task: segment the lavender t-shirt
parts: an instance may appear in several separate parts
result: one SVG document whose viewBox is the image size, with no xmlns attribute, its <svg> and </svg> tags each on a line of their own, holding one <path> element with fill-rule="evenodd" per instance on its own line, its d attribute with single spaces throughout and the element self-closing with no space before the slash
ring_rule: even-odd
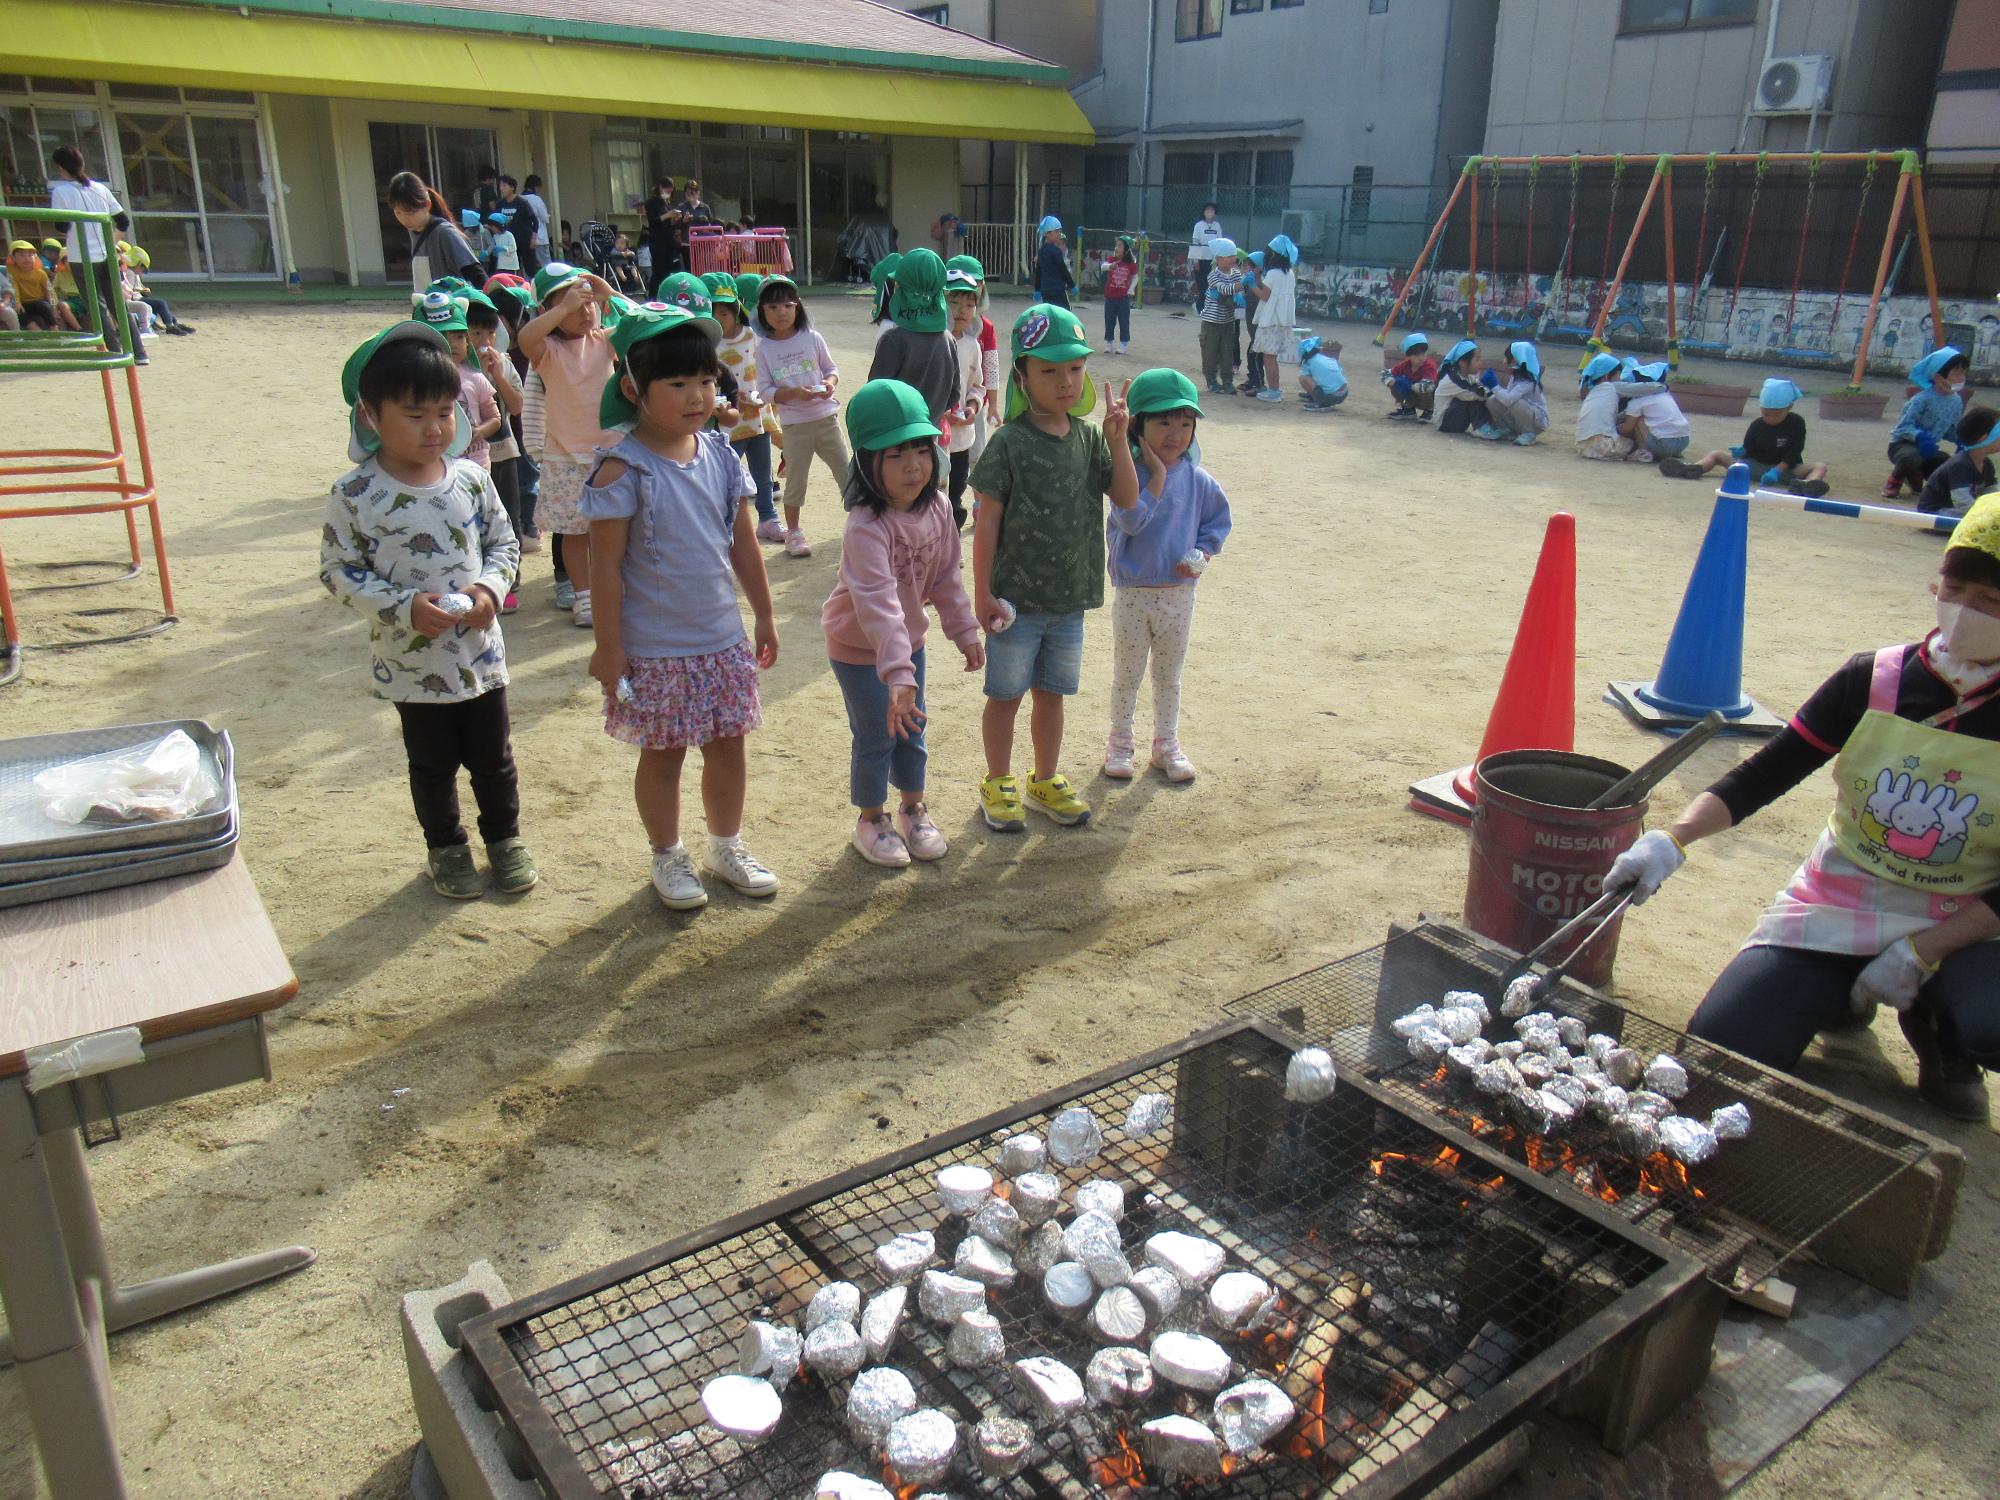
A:
<svg viewBox="0 0 2000 1500">
<path fill-rule="evenodd" d="M 603 487 L 588 482 L 581 493 L 580 511 L 585 520 L 631 520 L 621 572 L 623 587 L 621 630 L 624 649 L 631 657 L 680 658 L 712 654 L 742 643 L 746 636 L 737 603 L 731 549 L 738 504 L 756 491 L 740 457 L 720 432 L 699 432 L 695 459 L 685 465 L 661 456 L 630 435 L 599 452 L 626 463 L 627 472 Z"/>
</svg>

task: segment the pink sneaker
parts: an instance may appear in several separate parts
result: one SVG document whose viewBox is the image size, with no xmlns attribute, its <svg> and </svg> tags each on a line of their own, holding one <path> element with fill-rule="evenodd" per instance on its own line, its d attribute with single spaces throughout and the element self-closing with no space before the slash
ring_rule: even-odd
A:
<svg viewBox="0 0 2000 1500">
<path fill-rule="evenodd" d="M 931 861 L 942 859 L 948 851 L 947 841 L 929 814 L 926 803 L 900 808 L 894 822 L 911 857 L 918 860 Z"/>
<path fill-rule="evenodd" d="M 1103 772 L 1106 777 L 1120 780 L 1131 779 L 1135 773 L 1135 746 L 1131 735 L 1114 732 L 1109 739 L 1103 765 Z"/>
<path fill-rule="evenodd" d="M 786 529 L 782 521 L 774 517 L 759 523 L 756 529 L 756 536 L 761 542 L 781 544 L 786 541 L 787 535 Z"/>
<path fill-rule="evenodd" d="M 1162 771 L 1169 781 L 1179 783 L 1189 782 L 1196 778 L 1196 770 L 1179 745 L 1177 739 L 1153 740 L 1151 751 L 1151 765 Z"/>
<path fill-rule="evenodd" d="M 812 556 L 812 548 L 801 529 L 792 529 L 785 538 L 785 550 L 787 555 L 796 558 L 807 558 Z"/>
<path fill-rule="evenodd" d="M 853 836 L 853 845 L 866 861 L 877 866 L 896 868 L 906 867 L 911 861 L 910 850 L 897 832 L 889 814 L 884 812 L 873 817 L 859 817 Z"/>
<path fill-rule="evenodd" d="M 519 601 L 516 593 L 509 591 L 504 598 L 500 611 L 501 615 L 511 615 L 517 612 L 519 607 Z"/>
</svg>

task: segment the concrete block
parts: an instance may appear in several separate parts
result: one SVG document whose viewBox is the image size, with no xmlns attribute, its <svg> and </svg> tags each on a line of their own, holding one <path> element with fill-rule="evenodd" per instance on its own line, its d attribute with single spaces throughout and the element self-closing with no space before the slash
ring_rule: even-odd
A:
<svg viewBox="0 0 2000 1500">
<path fill-rule="evenodd" d="M 543 1493 L 514 1440 L 493 1410 L 491 1398 L 459 1343 L 459 1325 L 514 1300 L 489 1261 L 473 1262 L 463 1279 L 441 1288 L 408 1292 L 400 1302 L 400 1320 L 413 1405 L 424 1440 L 413 1471 L 412 1494 L 419 1500 L 427 1500 L 441 1492 L 450 1500 L 541 1500 Z"/>
</svg>

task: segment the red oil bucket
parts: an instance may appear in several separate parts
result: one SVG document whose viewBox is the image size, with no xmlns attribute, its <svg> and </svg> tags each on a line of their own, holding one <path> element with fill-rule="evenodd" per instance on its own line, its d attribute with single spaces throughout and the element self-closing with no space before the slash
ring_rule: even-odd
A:
<svg viewBox="0 0 2000 1500">
<path fill-rule="evenodd" d="M 1473 815 L 1465 920 L 1473 930 L 1521 953 L 1534 948 L 1597 898 L 1611 865 L 1641 834 L 1648 798 L 1625 806 L 1593 810 L 1585 806 L 1628 773 L 1626 768 L 1602 759 L 1549 749 L 1502 752 L 1479 761 L 1475 773 L 1478 800 Z M 1611 978 L 1622 917 L 1586 948 L 1568 972 L 1584 985 L 1601 986 Z"/>
</svg>

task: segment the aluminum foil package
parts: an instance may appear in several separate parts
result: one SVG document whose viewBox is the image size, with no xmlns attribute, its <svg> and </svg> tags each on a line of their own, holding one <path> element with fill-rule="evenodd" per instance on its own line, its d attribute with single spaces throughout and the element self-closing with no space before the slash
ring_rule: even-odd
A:
<svg viewBox="0 0 2000 1500">
<path fill-rule="evenodd" d="M 1472 1070 L 1471 1082 L 1477 1091 L 1490 1097 L 1503 1097 L 1522 1085 L 1522 1081 L 1517 1070 L 1502 1058 L 1491 1062 L 1479 1065 Z"/>
<path fill-rule="evenodd" d="M 1674 1112 L 1671 1100 L 1660 1094 L 1646 1089 L 1635 1089 L 1630 1093 L 1628 1106 L 1631 1112 L 1645 1113 L 1657 1121 Z"/>
<path fill-rule="evenodd" d="M 1061 1112 L 1051 1121 L 1047 1137 L 1049 1154 L 1056 1163 L 1066 1168 L 1086 1165 L 1097 1156 L 1103 1145 L 1103 1131 L 1091 1111 L 1082 1107 L 1072 1107 Z"/>
<path fill-rule="evenodd" d="M 1540 989 L 1540 977 L 1532 974 L 1524 974 L 1511 981 L 1507 987 L 1500 1006 L 1501 1017 L 1512 1019 L 1521 1017 L 1529 1013 L 1538 997 Z"/>
<path fill-rule="evenodd" d="M 1443 1058 L 1453 1044 L 1448 1034 L 1436 1025 L 1428 1023 L 1416 1031 L 1407 1041 L 1407 1048 L 1412 1057 L 1424 1062 L 1435 1062 Z"/>
<path fill-rule="evenodd" d="M 913 1385 L 903 1372 L 889 1367 L 875 1367 L 863 1371 L 855 1379 L 850 1389 L 846 1412 L 847 1426 L 857 1443 L 870 1450 L 879 1448 L 895 1422 L 917 1410 L 918 1402 Z"/>
<path fill-rule="evenodd" d="M 1469 1042 L 1480 1035 L 1484 1025 L 1483 1013 L 1465 1007 L 1454 1007 L 1437 1011 L 1432 1022 L 1448 1036 L 1454 1045 L 1461 1045 Z"/>
<path fill-rule="evenodd" d="M 1539 1090 L 1523 1086 L 1507 1096 L 1506 1103 L 1510 1117 L 1523 1132 L 1530 1135 L 1547 1135 L 1552 1127 L 1549 1102 Z"/>
<path fill-rule="evenodd" d="M 1209 560 L 1207 554 L 1197 548 L 1191 548 L 1179 560 L 1180 566 L 1197 576 L 1203 572 Z"/>
<path fill-rule="evenodd" d="M 1629 1090 L 1637 1088 L 1641 1083 L 1644 1073 L 1644 1062 L 1636 1051 L 1622 1046 L 1613 1046 L 1598 1060 L 1604 1074 L 1614 1083 Z"/>
<path fill-rule="evenodd" d="M 1285 1097 L 1292 1102 L 1308 1104 L 1318 1103 L 1331 1096 L 1337 1084 L 1335 1065 L 1330 1055 L 1321 1048 L 1305 1048 L 1293 1054 L 1286 1067 Z"/>
<path fill-rule="evenodd" d="M 1678 1059 L 1669 1054 L 1660 1053 L 1645 1068 L 1644 1082 L 1647 1089 L 1671 1099 L 1683 1098 L 1689 1087 L 1689 1079 L 1685 1068 Z"/>
<path fill-rule="evenodd" d="M 949 1413 L 932 1408 L 917 1411 L 897 1420 L 888 1431 L 883 1454 L 903 1482 L 919 1485 L 933 1483 L 944 1478 L 950 1469 L 958 1447 L 958 1426 Z"/>
<path fill-rule="evenodd" d="M 1427 1003 L 1394 1019 L 1391 1023 L 1391 1030 L 1398 1036 L 1406 1040 L 1414 1036 L 1418 1030 L 1433 1023 L 1436 1007 Z"/>
<path fill-rule="evenodd" d="M 1527 1086 L 1538 1088 L 1547 1083 L 1555 1076 L 1555 1066 L 1545 1055 L 1532 1051 L 1524 1053 L 1514 1065 Z"/>
<path fill-rule="evenodd" d="M 1628 1111 L 1614 1116 L 1610 1123 L 1611 1136 L 1616 1148 L 1625 1156 L 1636 1161 L 1649 1157 L 1660 1149 L 1658 1122 L 1649 1114 L 1636 1111 Z"/>
<path fill-rule="evenodd" d="M 1713 1111 L 1709 1118 L 1709 1127 L 1719 1141 L 1745 1138 L 1751 1131 L 1751 1116 L 1747 1105 L 1740 1101 Z"/>
<path fill-rule="evenodd" d="M 1573 1051 L 1586 1049 L 1588 1033 L 1586 1025 L 1582 1020 L 1569 1016 L 1558 1016 L 1556 1023 L 1556 1028 L 1562 1044 Z"/>
<path fill-rule="evenodd" d="M 1574 1123 L 1579 1111 L 1566 1097 L 1556 1092 L 1552 1084 L 1544 1086 L 1539 1092 L 1542 1103 L 1548 1118 L 1547 1133 L 1559 1133 Z"/>
<path fill-rule="evenodd" d="M 1452 1047 L 1446 1055 L 1447 1061 L 1453 1068 L 1463 1072 L 1470 1072 L 1477 1069 L 1490 1060 L 1491 1052 L 1490 1045 L 1477 1038 L 1474 1042 Z"/>
<path fill-rule="evenodd" d="M 1450 991 L 1444 996 L 1439 1008 L 1444 1009 L 1470 1009 L 1478 1014 L 1482 1027 L 1492 1019 L 1491 1012 L 1484 998 L 1476 992 L 1466 990 Z"/>
<path fill-rule="evenodd" d="M 1587 1112 L 1596 1119 L 1608 1123 L 1629 1109 L 1629 1096 L 1626 1090 L 1613 1084 L 1596 1091 L 1586 1105 Z"/>
<path fill-rule="evenodd" d="M 1127 1138 L 1138 1138 L 1157 1133 L 1171 1121 L 1173 1110 L 1172 1102 L 1167 1094 L 1154 1092 L 1140 1095 L 1129 1107 L 1123 1129 Z"/>
<path fill-rule="evenodd" d="M 1658 1129 L 1660 1145 L 1667 1153 L 1685 1165 L 1697 1165 L 1712 1158 L 1718 1149 L 1717 1137 L 1705 1122 L 1678 1115 L 1671 1115 L 1659 1122 Z"/>
<path fill-rule="evenodd" d="M 435 606 L 456 619 L 472 612 L 476 607 L 476 601 L 470 594 L 459 592 L 453 592 L 435 596 Z"/>
<path fill-rule="evenodd" d="M 1541 1087 L 1545 1095 L 1560 1099 L 1573 1113 L 1582 1112 L 1592 1092 L 1581 1080 L 1566 1074 L 1557 1074 Z"/>
</svg>

